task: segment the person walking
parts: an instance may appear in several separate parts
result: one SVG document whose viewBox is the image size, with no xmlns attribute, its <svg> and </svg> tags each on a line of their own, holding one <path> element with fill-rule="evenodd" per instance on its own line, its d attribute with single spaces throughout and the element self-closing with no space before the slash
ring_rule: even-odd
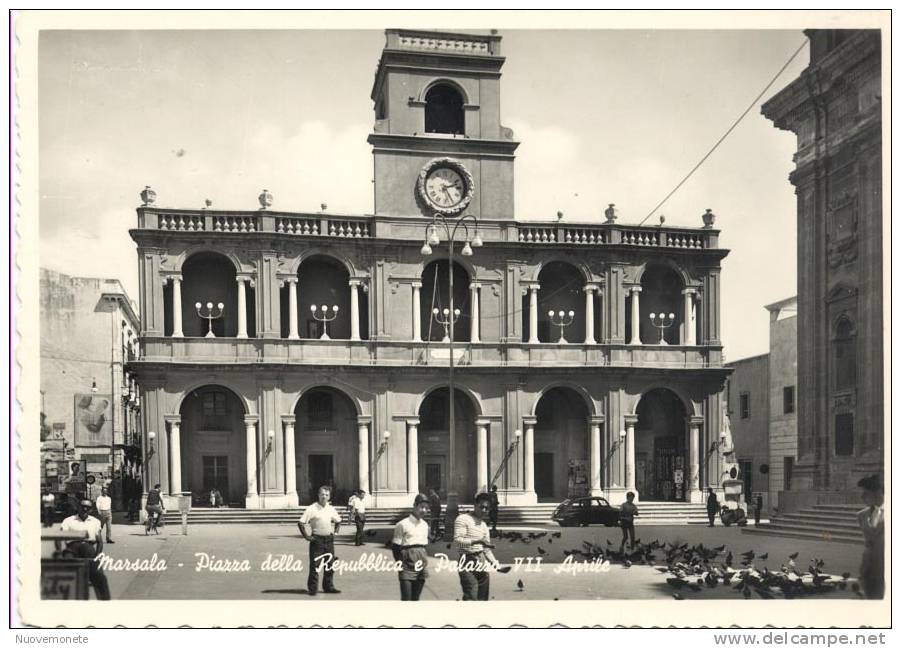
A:
<svg viewBox="0 0 901 648">
<path fill-rule="evenodd" d="M 79 501 L 78 512 L 74 515 L 66 518 L 60 527 L 61 531 L 80 532 L 85 534 L 85 538 L 68 542 L 67 548 L 75 557 L 89 560 L 89 568 L 88 575 L 89 581 L 94 588 L 95 594 L 98 600 L 111 600 L 108 582 L 100 562 L 94 559 L 103 551 L 103 543 L 101 531 L 102 527 L 100 520 L 90 515 L 93 504 L 89 499 Z"/>
<path fill-rule="evenodd" d="M 109 544 L 114 544 L 111 535 L 112 511 L 112 503 L 107 486 L 103 486 L 101 490 L 101 494 L 96 498 L 95 505 L 102 527 L 105 528 L 106 542 Z"/>
<path fill-rule="evenodd" d="M 635 541 L 634 518 L 639 515 L 638 507 L 634 503 L 635 493 L 630 491 L 626 494 L 627 501 L 622 504 L 620 509 L 619 520 L 622 533 L 622 539 L 620 549 L 622 554 L 628 537 L 629 541 L 630 551 L 634 549 Z"/>
<path fill-rule="evenodd" d="M 857 520 L 865 541 L 860 570 L 860 583 L 867 599 L 883 599 L 885 591 L 885 539 L 884 516 L 884 488 L 879 475 L 873 475 L 859 480 L 858 486 L 863 489 L 862 498 L 867 507 L 857 513 Z"/>
<path fill-rule="evenodd" d="M 489 519 L 492 533 L 497 534 L 497 526 L 499 506 L 499 500 L 497 492 L 497 485 L 492 485 L 490 490 L 488 493 L 491 505 L 489 515 Z"/>
<path fill-rule="evenodd" d="M 720 510 L 720 505 L 717 496 L 712 487 L 708 487 L 708 494 L 706 502 L 706 509 L 709 522 L 709 527 L 714 527 L 715 519 Z"/>
<path fill-rule="evenodd" d="M 434 488 L 430 488 L 428 500 L 430 511 L 430 516 L 431 536 L 436 539 L 441 537 L 441 510 L 442 506 L 440 497 Z"/>
<path fill-rule="evenodd" d="M 329 486 L 321 486 L 317 493 L 318 501 L 306 507 L 298 523 L 301 534 L 309 543 L 310 572 L 307 583 L 308 593 L 312 597 L 318 593 L 319 567 L 323 567 L 323 592 L 336 594 L 341 592 L 334 585 L 333 563 L 335 558 L 334 536 L 340 528 L 341 516 L 330 503 L 331 492 Z"/>
<path fill-rule="evenodd" d="M 759 492 L 755 498 L 754 521 L 755 527 L 759 526 L 763 504 L 763 500 L 762 496 Z"/>
<path fill-rule="evenodd" d="M 429 543 L 429 523 L 424 519 L 430 509 L 428 497 L 420 493 L 415 496 L 411 514 L 397 523 L 394 529 L 391 545 L 394 558 L 401 566 L 398 576 L 402 601 L 418 601 L 428 575 L 427 569 L 428 561 L 427 547 Z"/>
<path fill-rule="evenodd" d="M 354 542 L 355 546 L 360 546 L 364 544 L 365 509 L 366 510 L 364 499 L 365 497 L 365 491 L 359 488 L 350 498 L 348 502 L 350 521 L 354 524 L 356 529 Z"/>
<path fill-rule="evenodd" d="M 491 550 L 495 546 L 491 543 L 489 527 L 484 520 L 490 513 L 491 503 L 489 493 L 481 493 L 476 496 L 472 512 L 458 515 L 454 523 L 454 543 L 460 552 L 459 577 L 464 601 L 471 600 L 487 601 L 489 597 L 490 578 L 488 571 L 492 567 L 496 569 L 500 566 Z"/>
</svg>

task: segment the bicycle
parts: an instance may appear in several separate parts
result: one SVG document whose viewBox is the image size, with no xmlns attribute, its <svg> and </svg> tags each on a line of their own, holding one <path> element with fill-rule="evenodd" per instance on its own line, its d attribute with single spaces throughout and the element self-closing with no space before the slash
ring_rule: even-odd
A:
<svg viewBox="0 0 901 648">
<path fill-rule="evenodd" d="M 163 511 L 157 511 L 149 510 L 145 524 L 145 535 L 149 535 L 152 530 L 155 534 L 159 534 L 161 527 L 165 526 L 163 518 Z"/>
</svg>

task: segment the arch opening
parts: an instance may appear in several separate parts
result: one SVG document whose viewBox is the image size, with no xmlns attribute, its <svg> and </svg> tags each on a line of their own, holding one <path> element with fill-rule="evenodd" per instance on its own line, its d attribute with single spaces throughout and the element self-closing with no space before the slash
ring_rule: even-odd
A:
<svg viewBox="0 0 901 648">
<path fill-rule="evenodd" d="M 589 446 L 590 442 L 589 411 L 583 398 L 573 389 L 566 387 L 554 387 L 543 394 L 536 406 L 536 423 L 534 443 L 534 481 L 536 494 L 539 502 L 557 501 L 590 494 L 589 465 Z"/>
<path fill-rule="evenodd" d="M 427 92 L 425 98 L 425 133 L 457 134 L 462 135 L 465 131 L 465 121 L 463 109 L 463 97 L 458 89 L 446 83 L 440 83 L 431 87 Z"/>
<path fill-rule="evenodd" d="M 359 487 L 358 457 L 357 410 L 349 396 L 339 390 L 329 387 L 318 387 L 309 390 L 302 395 L 295 407 L 295 456 L 289 459 L 295 461 L 296 487 L 300 504 L 305 505 L 317 501 L 317 492 L 320 486 L 329 485 L 332 490 L 332 503 L 345 504 L 354 490 Z"/>
<path fill-rule="evenodd" d="M 421 274 L 422 290 L 420 305 L 420 323 L 422 339 L 426 341 L 442 341 L 447 333 L 445 327 L 438 319 L 446 320 L 443 310 L 450 307 L 449 292 L 448 259 L 437 259 L 426 266 Z M 454 275 L 454 309 L 460 309 L 460 314 L 454 325 L 454 341 L 471 341 L 470 275 L 461 264 L 454 262 L 453 269 Z M 433 312 L 438 308 L 438 316 Z"/>
<path fill-rule="evenodd" d="M 235 266 L 226 256 L 213 252 L 200 252 L 189 257 L 182 266 L 181 304 L 183 334 L 187 337 L 204 337 L 211 330 L 216 337 L 235 337 L 238 333 L 238 289 Z M 255 298 L 254 289 L 245 281 L 246 300 L 245 309 L 248 337 L 256 337 Z M 164 288 L 164 335 L 173 335 L 172 285 L 169 281 Z M 222 303 L 221 311 L 217 306 Z M 212 310 L 206 305 L 212 304 Z M 195 306 L 199 303 L 201 308 Z"/>
<path fill-rule="evenodd" d="M 215 488 L 220 494 L 225 506 L 241 508 L 245 506 L 245 497 L 247 492 L 245 408 L 240 398 L 228 388 L 216 385 L 207 385 L 192 390 L 182 401 L 179 412 L 181 419 L 180 425 L 181 485 L 183 491 L 190 491 L 195 506 L 209 506 L 211 502 L 210 493 Z"/>
<path fill-rule="evenodd" d="M 683 337 L 684 307 L 681 292 L 685 287 L 682 279 L 676 271 L 668 266 L 660 264 L 650 264 L 642 275 L 639 313 L 640 317 L 639 328 L 640 340 L 646 344 L 680 344 Z M 626 311 L 626 327 L 630 338 L 633 325 L 630 307 Z M 653 312 L 655 319 L 650 317 Z"/>
<path fill-rule="evenodd" d="M 450 473 L 449 457 L 451 438 L 449 431 L 449 391 L 447 387 L 441 387 L 428 394 L 420 406 L 418 413 L 419 418 L 418 457 L 420 490 L 426 492 L 433 487 L 444 500 L 451 486 L 455 486 L 459 503 L 471 503 L 478 489 L 476 465 L 476 410 L 469 397 L 459 389 L 454 390 L 455 433 L 453 437 L 455 460 L 453 474 Z"/>
<path fill-rule="evenodd" d="M 325 339 L 322 334 L 327 334 L 328 339 L 351 339 L 351 300 L 350 275 L 345 265 L 335 258 L 323 255 L 316 255 L 305 259 L 298 268 L 297 297 L 297 312 L 298 334 L 301 339 Z M 281 334 L 284 339 L 290 336 L 290 283 L 281 288 Z M 368 339 L 368 317 L 361 315 L 368 312 L 368 301 L 362 289 L 358 287 L 358 314 L 361 339 Z M 316 309 L 315 317 L 311 309 L 314 305 Z M 326 306 L 324 313 L 321 306 Z"/>
<path fill-rule="evenodd" d="M 578 269 L 569 263 L 554 260 L 544 265 L 538 275 L 540 287 L 538 294 L 538 342 L 557 342 L 581 343 L 585 338 L 585 305 L 583 289 L 585 284 L 584 277 Z M 523 297 L 522 315 L 523 339 L 528 340 L 531 332 L 530 328 L 529 295 Z"/>
<path fill-rule="evenodd" d="M 638 417 L 635 432 L 635 485 L 643 501 L 687 501 L 688 495 L 687 490 L 689 475 L 687 450 L 688 418 L 684 403 L 673 391 L 665 388 L 655 388 L 644 394 L 639 401 L 636 411 Z"/>
</svg>

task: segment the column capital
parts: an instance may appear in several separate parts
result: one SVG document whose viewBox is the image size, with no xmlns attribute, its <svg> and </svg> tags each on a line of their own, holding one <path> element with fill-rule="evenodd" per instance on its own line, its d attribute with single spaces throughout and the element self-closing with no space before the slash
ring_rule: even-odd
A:
<svg viewBox="0 0 901 648">
<path fill-rule="evenodd" d="M 415 280 L 410 282 L 412 287 L 415 289 L 418 288 L 422 288 L 422 284 L 423 285 L 421 280 Z"/>
<path fill-rule="evenodd" d="M 180 414 L 168 414 L 164 416 L 164 422 L 172 424 L 170 423 L 180 424 L 181 420 Z"/>
<path fill-rule="evenodd" d="M 595 282 L 590 282 L 583 285 L 582 291 L 587 293 L 591 292 L 600 291 L 602 287 L 599 283 Z"/>
<path fill-rule="evenodd" d="M 602 414 L 589 417 L 589 421 L 591 425 L 600 425 L 605 423 L 605 416 Z"/>
<path fill-rule="evenodd" d="M 524 426 L 533 426 L 537 425 L 537 417 L 533 416 L 525 416 L 521 419 Z"/>
<path fill-rule="evenodd" d="M 293 425 L 296 423 L 296 414 L 282 414 L 280 417 L 282 424 Z"/>
<path fill-rule="evenodd" d="M 642 292 L 642 287 L 639 285 L 626 285 L 626 290 L 633 292 L 639 293 Z"/>
<path fill-rule="evenodd" d="M 486 427 L 491 425 L 492 419 L 487 417 L 477 417 L 475 421 L 475 425 L 481 427 Z"/>
<path fill-rule="evenodd" d="M 259 416 L 256 414 L 248 414 L 244 416 L 244 421 L 245 425 L 250 424 L 256 424 L 259 420 Z"/>
<path fill-rule="evenodd" d="M 360 278 L 350 278 L 349 281 L 349 286 L 352 288 L 357 288 L 364 284 L 364 280 Z"/>
<path fill-rule="evenodd" d="M 369 415 L 361 415 L 357 417 L 357 424 L 360 425 L 368 425 L 372 422 L 372 417 Z"/>
<path fill-rule="evenodd" d="M 411 417 L 409 418 L 405 418 L 404 420 L 407 426 L 419 426 L 421 420 L 417 417 Z"/>
<path fill-rule="evenodd" d="M 483 284 L 480 282 L 475 281 L 477 282 L 471 282 L 469 285 L 469 289 L 472 290 L 477 290 L 481 288 Z"/>
<path fill-rule="evenodd" d="M 686 288 L 681 291 L 682 296 L 683 295 L 693 295 L 697 293 L 697 289 L 695 288 Z"/>
<path fill-rule="evenodd" d="M 238 283 L 249 282 L 253 282 L 253 275 L 248 273 L 242 273 L 236 275 L 236 282 Z"/>
<path fill-rule="evenodd" d="M 634 426 L 637 423 L 638 417 L 636 414 L 624 414 L 623 418 L 624 422 L 627 426 L 630 425 Z"/>
<path fill-rule="evenodd" d="M 689 424 L 694 427 L 700 427 L 704 424 L 705 420 L 703 416 L 691 416 L 689 420 Z"/>
<path fill-rule="evenodd" d="M 536 280 L 523 280 L 519 282 L 521 287 L 525 290 L 536 291 L 540 289 L 540 283 Z"/>
</svg>

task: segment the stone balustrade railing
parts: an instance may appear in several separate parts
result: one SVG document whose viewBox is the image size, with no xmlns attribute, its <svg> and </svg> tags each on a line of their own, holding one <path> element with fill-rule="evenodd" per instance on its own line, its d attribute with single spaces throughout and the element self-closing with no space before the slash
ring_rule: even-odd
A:
<svg viewBox="0 0 901 648">
<path fill-rule="evenodd" d="M 235 234 L 262 233 L 347 239 L 363 239 L 378 238 L 420 241 L 428 220 L 316 213 L 290 213 L 262 210 L 255 212 L 224 212 L 208 210 L 166 210 L 141 207 L 138 211 L 138 228 L 183 233 L 208 232 Z M 595 224 L 552 222 L 482 220 L 478 228 L 485 243 L 516 243 L 532 246 L 624 246 L 640 248 L 663 248 L 685 250 L 717 249 L 719 231 L 711 228 L 697 228 L 650 226 L 645 227 L 604 223 Z"/>
</svg>

